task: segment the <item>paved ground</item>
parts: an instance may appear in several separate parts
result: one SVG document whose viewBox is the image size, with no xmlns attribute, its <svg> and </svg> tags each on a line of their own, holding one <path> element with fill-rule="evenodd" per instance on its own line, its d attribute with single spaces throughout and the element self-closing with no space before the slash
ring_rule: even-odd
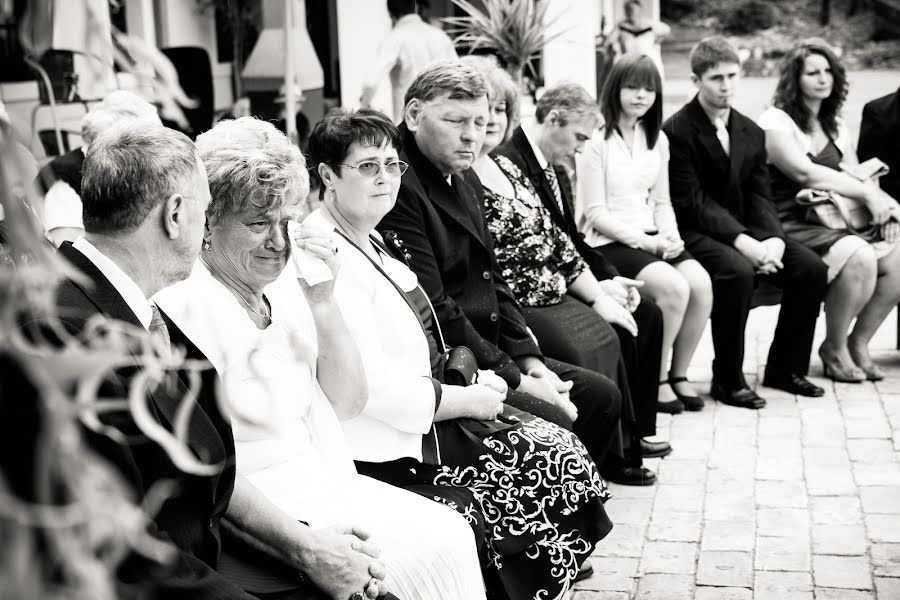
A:
<svg viewBox="0 0 900 600">
<path fill-rule="evenodd" d="M 871 344 L 875 358 L 890 374 L 881 384 L 834 384 L 822 378 L 821 364 L 816 357 L 811 372 L 813 381 L 829 390 L 824 398 L 798 398 L 762 387 L 757 389 L 770 403 L 759 413 L 709 402 L 704 412 L 658 417 L 658 438 L 669 440 L 676 451 L 669 457 L 647 462 L 658 472 L 660 481 L 655 487 L 634 488 L 612 485 L 614 497 L 606 506 L 616 526 L 592 558 L 596 574 L 577 586 L 571 600 L 900 600 L 900 352 L 896 352 L 896 317 L 892 314 Z M 777 315 L 777 306 L 752 310 L 747 329 L 747 356 L 744 369 L 753 383 L 762 372 Z M 847 114 L 856 129 L 863 102 L 898 88 L 900 73 L 853 73 Z M 750 116 L 758 116 L 775 86 L 772 79 L 747 79 L 737 105 Z M 708 327 L 689 376 L 708 390 L 712 352 Z M 692 94 L 688 80 L 669 81 L 667 115 Z M 820 317 L 815 349 L 823 337 L 823 321 Z"/>
</svg>

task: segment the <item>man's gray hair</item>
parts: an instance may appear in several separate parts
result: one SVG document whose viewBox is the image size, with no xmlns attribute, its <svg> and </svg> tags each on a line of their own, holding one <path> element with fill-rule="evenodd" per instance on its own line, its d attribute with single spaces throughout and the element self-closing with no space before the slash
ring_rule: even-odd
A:
<svg viewBox="0 0 900 600">
<path fill-rule="evenodd" d="M 82 118 L 81 123 L 82 138 L 85 145 L 90 146 L 98 135 L 118 123 L 123 123 L 127 121 L 138 121 L 144 126 L 162 126 L 161 121 L 155 106 L 136 94 L 126 90 L 116 90 L 106 95 L 102 101 Z"/>
<path fill-rule="evenodd" d="M 138 228 L 157 205 L 177 192 L 186 196 L 195 193 L 194 184 L 200 174 L 199 153 L 189 138 L 180 132 L 164 127 L 144 127 L 139 120 L 101 133 L 94 141 L 85 159 L 82 171 L 82 184 L 83 224 L 86 232 L 108 234 L 127 233 Z"/>
<path fill-rule="evenodd" d="M 560 124 L 564 125 L 573 120 L 593 116 L 599 118 L 599 106 L 583 86 L 574 83 L 563 83 L 546 89 L 536 105 L 535 116 L 538 123 L 543 123 L 550 111 L 555 110 L 560 114 Z"/>
<path fill-rule="evenodd" d="M 424 68 L 415 79 L 407 90 L 405 97 L 405 105 L 415 98 L 422 102 L 426 102 L 445 95 L 454 100 L 474 100 L 488 95 L 488 83 L 478 68 L 471 64 L 458 60 L 443 60 L 433 62 Z"/>
<path fill-rule="evenodd" d="M 252 209 L 268 212 L 296 199 L 304 199 L 309 192 L 310 183 L 305 160 L 297 145 L 270 123 L 251 117 L 242 117 L 235 120 L 222 120 L 212 129 L 198 136 L 196 141 L 208 178 L 212 198 L 207 210 L 209 225 L 216 225 L 226 216 Z"/>
</svg>

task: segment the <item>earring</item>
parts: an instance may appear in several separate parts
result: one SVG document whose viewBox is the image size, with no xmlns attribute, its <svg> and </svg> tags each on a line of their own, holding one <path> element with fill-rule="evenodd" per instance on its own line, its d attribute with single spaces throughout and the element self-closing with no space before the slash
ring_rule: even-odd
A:
<svg viewBox="0 0 900 600">
<path fill-rule="evenodd" d="M 209 240 L 207 239 L 208 240 L 204 240 L 202 246 L 204 251 L 209 251 L 211 246 L 211 244 Z"/>
</svg>

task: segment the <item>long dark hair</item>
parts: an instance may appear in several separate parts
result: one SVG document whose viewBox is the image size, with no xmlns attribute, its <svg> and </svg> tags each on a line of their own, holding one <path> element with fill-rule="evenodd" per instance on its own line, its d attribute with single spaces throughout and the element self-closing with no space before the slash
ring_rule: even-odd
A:
<svg viewBox="0 0 900 600">
<path fill-rule="evenodd" d="M 662 123 L 663 105 L 662 83 L 660 74 L 654 62 L 649 56 L 638 53 L 630 53 L 623 56 L 613 65 L 601 95 L 601 109 L 605 122 L 605 140 L 609 138 L 617 127 L 622 110 L 620 95 L 620 90 L 624 88 L 642 88 L 656 92 L 655 102 L 640 120 L 646 136 L 649 149 L 653 149 L 658 139 Z"/>
<path fill-rule="evenodd" d="M 845 69 L 835 54 L 824 41 L 814 39 L 803 42 L 791 50 L 785 57 L 780 67 L 780 75 L 773 99 L 774 106 L 786 112 L 804 132 L 809 133 L 812 129 L 811 124 L 812 118 L 817 117 L 825 133 L 832 137 L 836 137 L 838 132 L 837 118 L 848 94 L 848 83 Z M 804 71 L 806 58 L 812 55 L 822 55 L 829 64 L 833 78 L 833 87 L 831 95 L 822 102 L 818 115 L 813 115 L 803 100 L 800 84 L 800 79 Z"/>
</svg>

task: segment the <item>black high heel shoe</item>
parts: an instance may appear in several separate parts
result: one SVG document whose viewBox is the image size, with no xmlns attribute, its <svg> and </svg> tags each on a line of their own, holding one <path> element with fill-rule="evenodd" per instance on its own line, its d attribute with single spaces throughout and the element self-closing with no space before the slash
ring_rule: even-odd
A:
<svg viewBox="0 0 900 600">
<path fill-rule="evenodd" d="M 686 410 L 691 411 L 699 411 L 703 409 L 705 404 L 703 399 L 698 396 L 692 396 L 681 394 L 675 386 L 674 384 L 688 382 L 687 377 L 674 377 L 670 375 L 668 381 L 669 384 L 672 390 L 678 399 L 683 405 Z"/>
</svg>

